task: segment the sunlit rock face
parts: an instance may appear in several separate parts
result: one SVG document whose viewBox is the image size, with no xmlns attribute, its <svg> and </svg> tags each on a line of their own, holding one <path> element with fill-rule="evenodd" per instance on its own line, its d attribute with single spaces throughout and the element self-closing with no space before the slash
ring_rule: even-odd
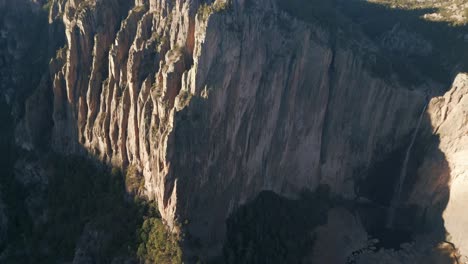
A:
<svg viewBox="0 0 468 264">
<path fill-rule="evenodd" d="M 183 231 L 202 246 L 192 251 L 204 257 L 218 254 L 225 235 L 225 219 L 231 212 L 263 190 L 269 190 L 293 198 L 302 189 L 314 190 L 319 184 L 329 185 L 332 193 L 348 199 L 356 198 L 360 181 L 368 176 L 368 168 L 396 150 L 405 148 L 428 98 L 442 89 L 434 84 L 410 87 L 390 78 L 377 77 L 368 66 L 368 52 L 379 53 L 379 48 L 359 32 L 337 30 L 334 26 L 302 22 L 281 10 L 273 0 L 248 1 L 238 0 L 226 5 L 219 0 L 206 10 L 203 1 L 171 0 L 101 1 L 57 0 L 52 2 L 49 21 L 57 30 L 62 24 L 67 43 L 49 64 L 53 95 L 53 126 L 51 140 L 54 150 L 64 153 L 90 153 L 106 163 L 123 168 L 134 166 L 145 179 L 144 194 L 158 202 L 159 209 L 168 226 L 175 232 Z M 456 219 L 464 189 L 461 179 L 467 167 L 462 145 L 466 140 L 466 105 L 464 100 L 466 77 L 460 76 L 447 96 L 432 99 L 427 112 L 432 124 L 424 123 L 424 133 L 435 133 L 437 137 L 419 170 L 418 179 L 403 201 L 423 208 L 437 206 L 433 214 L 443 209 L 445 195 L 438 196 L 428 190 L 447 193 L 447 179 L 452 178 L 452 191 L 445 215 L 446 228 L 452 233 L 463 226 Z M 351 215 L 339 209 L 330 213 L 330 228 L 341 224 L 338 218 Z M 364 243 L 365 231 L 358 220 L 350 221 L 354 234 L 359 234 L 359 243 Z M 441 162 L 447 162 L 451 173 L 443 167 L 433 170 Z M 452 235 L 454 243 L 463 243 L 463 238 Z M 351 253 L 356 248 L 348 248 L 343 254 Z"/>
<path fill-rule="evenodd" d="M 317 228 L 317 242 L 314 246 L 314 260 L 319 260 L 324 263 L 434 263 L 445 264 L 466 263 L 467 259 L 466 237 L 467 216 L 464 208 L 467 201 L 466 185 L 467 161 L 467 132 L 468 105 L 466 99 L 468 80 L 466 73 L 459 73 L 447 93 L 431 99 L 426 110 L 422 128 L 417 137 L 418 143 L 413 151 L 411 159 L 407 177 L 414 179 L 405 180 L 404 193 L 396 215 L 394 228 L 385 234 L 372 232 L 372 227 L 388 214 L 388 209 L 371 209 L 370 202 L 379 202 L 379 200 L 363 201 L 358 200 L 353 208 L 344 208 L 340 206 L 329 211 L 327 224 Z M 404 233 L 397 234 L 400 230 L 409 227 L 410 235 L 407 241 Z M 389 247 L 383 243 L 394 243 L 398 248 Z M 378 190 L 383 191 L 378 185 L 374 185 Z M 350 211 L 355 215 L 349 216 Z"/>
<path fill-rule="evenodd" d="M 434 134 L 439 138 L 438 144 L 431 147 L 422 165 L 418 171 L 418 180 L 410 200 L 420 204 L 424 207 L 434 207 L 438 210 L 443 210 L 443 218 L 448 235 L 447 239 L 455 244 L 464 256 L 468 256 L 468 228 L 468 215 L 465 209 L 468 199 L 468 185 L 467 181 L 468 171 L 468 74 L 458 74 L 451 88 L 445 95 L 433 98 L 430 103 L 428 111 Z M 444 187 L 444 182 L 448 182 L 448 187 Z"/>
<path fill-rule="evenodd" d="M 120 166 L 135 165 L 145 177 L 145 194 L 157 200 L 163 216 L 171 228 L 186 220 L 190 223 L 186 228 L 191 235 L 205 242 L 208 247 L 218 245 L 223 236 L 223 221 L 229 212 L 265 188 L 291 197 L 303 188 L 313 189 L 321 183 L 330 185 L 332 191 L 346 197 L 354 197 L 354 178 L 357 170 L 369 165 L 376 156 L 400 146 L 402 139 L 410 134 L 425 102 L 425 93 L 420 89 L 410 90 L 398 84 L 374 77 L 366 67 L 361 53 L 352 49 L 353 44 L 378 49 L 364 39 L 356 43 L 346 41 L 345 36 L 331 34 L 327 27 L 308 24 L 292 18 L 278 8 L 274 1 L 250 2 L 236 1 L 226 10 L 215 10 L 206 15 L 198 14 L 200 3 L 185 1 L 136 1 L 137 6 L 125 9 L 116 1 L 68 1 L 54 4 L 51 16 L 63 19 L 68 44 L 51 64 L 54 87 L 54 147 L 63 152 L 80 152 L 82 147 L 107 162 Z"/>
<path fill-rule="evenodd" d="M 182 89 L 182 74 L 189 69 L 195 42 L 195 19 L 189 3 L 170 1 L 152 2 L 150 11 L 147 4 L 138 1 L 138 6 L 125 8 L 123 4 L 116 1 L 70 1 L 65 3 L 62 15 L 67 38 L 67 46 L 51 65 L 54 82 L 54 139 L 57 150 L 67 152 L 81 151 L 82 147 L 105 161 L 117 166 L 135 165 L 146 176 L 146 193 L 161 202 L 160 209 L 171 227 L 175 216 L 175 180 L 164 180 L 170 168 L 167 158 L 175 110 L 176 97 Z"/>
</svg>

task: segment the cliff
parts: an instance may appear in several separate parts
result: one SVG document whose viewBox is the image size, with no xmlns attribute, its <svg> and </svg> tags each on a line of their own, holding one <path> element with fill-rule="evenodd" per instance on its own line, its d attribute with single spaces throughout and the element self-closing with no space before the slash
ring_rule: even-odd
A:
<svg viewBox="0 0 468 264">
<path fill-rule="evenodd" d="M 422 89 L 410 90 L 374 77 L 364 68 L 364 62 L 340 36 L 332 36 L 326 29 L 299 21 L 288 16 L 271 1 L 252 3 L 234 2 L 229 11 L 203 10 L 193 3 L 156 1 L 133 8 L 120 25 L 113 2 L 90 4 L 70 1 L 65 4 L 63 17 L 67 35 L 67 48 L 58 71 L 54 74 L 54 144 L 60 151 L 73 152 L 81 146 L 103 160 L 119 166 L 136 166 L 145 179 L 145 193 L 158 201 L 160 211 L 171 228 L 178 221 L 191 221 L 188 230 L 192 236 L 218 244 L 223 235 L 222 221 L 230 211 L 265 189 L 292 196 L 303 188 L 314 189 L 321 183 L 330 185 L 333 192 L 353 198 L 353 171 L 371 163 L 375 153 L 396 148 L 412 130 L 426 97 Z M 105 24 L 98 20 L 106 16 Z"/>
<path fill-rule="evenodd" d="M 467 250 L 463 237 L 465 218 L 459 212 L 465 198 L 463 178 L 466 173 L 466 94 L 466 76 L 460 74 L 450 91 L 441 98 L 445 86 L 429 79 L 419 84 L 406 84 L 396 72 L 380 73 L 377 58 L 386 51 L 339 11 L 333 12 L 335 20 L 347 24 L 331 24 L 318 18 L 300 19 L 273 0 L 249 1 L 245 0 L 205 2 L 197 0 L 136 0 L 134 4 L 115 0 L 53 0 L 49 12 L 49 26 L 53 32 L 64 30 L 66 42 L 50 62 L 48 72 L 53 93 L 50 139 L 52 149 L 58 153 L 89 155 L 111 166 L 134 170 L 135 178 L 144 183 L 142 187 L 128 188 L 129 192 L 155 199 L 162 217 L 172 232 L 186 234 L 187 255 L 196 255 L 208 259 L 219 254 L 226 235 L 225 219 L 239 207 L 255 198 L 261 191 L 268 190 L 289 198 L 295 198 L 303 189 L 314 190 L 320 185 L 328 185 L 332 194 L 346 200 L 365 198 L 374 202 L 371 194 L 362 191 L 371 178 L 386 174 L 377 164 L 405 148 L 414 132 L 423 108 L 432 96 L 417 146 L 429 142 L 413 183 L 405 191 L 404 204 L 415 206 L 420 217 L 436 223 L 447 205 L 443 218 L 454 243 L 466 254 Z M 17 141 L 30 150 L 43 136 L 36 136 L 34 115 L 27 115 L 17 127 Z M 334 230 L 334 219 L 353 218 L 348 209 L 330 210 L 328 225 Z M 27 113 L 34 113 L 33 102 L 44 102 L 33 95 L 26 103 Z M 367 239 L 363 224 L 354 223 L 352 229 Z M 342 252 L 343 258 L 362 245 L 357 243 Z M 391 183 L 396 176 L 389 176 L 386 182 Z"/>
<path fill-rule="evenodd" d="M 428 114 L 434 133 L 439 139 L 438 144 L 433 144 L 425 156 L 422 164 L 418 171 L 419 179 L 410 199 L 424 207 L 439 207 L 439 210 L 443 210 L 443 218 L 448 237 L 459 249 L 463 257 L 462 262 L 468 261 L 467 257 L 468 247 L 466 239 L 467 234 L 466 227 L 468 220 L 467 215 L 463 208 L 468 198 L 466 181 L 468 169 L 468 150 L 467 146 L 468 134 L 467 118 L 468 114 L 468 103 L 466 95 L 468 91 L 468 74 L 458 74 L 451 88 L 445 95 L 433 98 L 429 104 Z M 449 182 L 449 189 L 444 188 L 444 181 Z"/>
</svg>

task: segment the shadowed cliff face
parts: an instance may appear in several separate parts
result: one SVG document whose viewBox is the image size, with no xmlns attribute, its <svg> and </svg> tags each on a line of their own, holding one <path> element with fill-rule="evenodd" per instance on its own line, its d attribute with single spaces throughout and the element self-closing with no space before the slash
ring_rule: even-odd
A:
<svg viewBox="0 0 468 264">
<path fill-rule="evenodd" d="M 4 254 L 11 241 L 18 238 L 20 234 L 32 224 L 27 214 L 24 200 L 28 195 L 28 189 L 15 177 L 15 162 L 19 155 L 24 153 L 18 152 L 18 144 L 25 148 L 30 148 L 34 146 L 39 149 L 43 148 L 50 134 L 51 121 L 50 117 L 51 109 L 49 104 L 52 94 L 43 70 L 46 66 L 48 57 L 47 48 L 49 41 L 47 37 L 47 14 L 41 10 L 39 5 L 33 4 L 26 1 L 20 1 L 13 3 L 0 1 L 0 115 L 1 126 L 0 139 L 1 160 L 0 172 L 0 251 Z M 28 117 L 30 125 L 34 125 L 36 130 L 16 129 L 19 124 Z M 31 105 L 25 102 L 27 97 L 34 98 L 30 101 L 40 102 L 32 109 Z M 15 141 L 15 137 L 21 138 L 24 134 L 29 139 L 25 142 L 21 140 Z M 32 26 L 35 30 L 31 31 Z"/>
<path fill-rule="evenodd" d="M 372 29 L 352 12 L 378 8 L 361 1 L 337 2 L 316 1 L 303 7 L 299 1 L 290 2 L 267 0 L 205 3 L 201 1 L 175 1 L 157 0 L 129 2 L 108 0 L 98 1 L 51 1 L 49 16 L 50 29 L 65 31 L 66 40 L 49 64 L 50 81 L 53 98 L 52 128 L 50 132 L 52 150 L 65 154 L 91 154 L 106 164 L 124 168 L 131 167 L 145 180 L 143 194 L 157 201 L 162 217 L 172 231 L 186 233 L 185 256 L 206 259 L 219 254 L 226 235 L 225 219 L 243 204 L 253 200 L 264 189 L 291 199 L 304 189 L 314 190 L 320 185 L 328 185 L 332 196 L 345 201 L 330 207 L 327 220 L 315 233 L 315 244 L 307 258 L 324 263 L 340 263 L 355 251 L 369 246 L 367 235 L 386 236 L 380 232 L 406 150 L 424 105 L 432 98 L 411 158 L 396 222 L 399 229 L 411 229 L 413 245 L 401 253 L 413 252 L 403 263 L 413 263 L 445 239 L 444 221 L 451 224 L 452 232 L 461 230 L 459 222 L 449 220 L 458 217 L 459 201 L 449 196 L 452 171 L 464 176 L 465 158 L 463 144 L 466 139 L 464 99 L 466 82 L 462 73 L 445 97 L 440 97 L 451 85 L 451 77 L 464 66 L 451 64 L 453 57 L 438 69 L 444 72 L 441 78 L 432 78 L 431 71 L 421 67 L 421 62 L 436 53 L 436 62 L 443 61 L 444 52 L 429 40 L 397 27 L 376 27 L 385 34 L 372 34 Z M 363 264 L 383 256 L 395 261 L 387 250 L 360 255 Z M 34 115 L 26 115 L 17 130 L 21 132 L 34 130 Z M 31 133 L 23 133 L 16 139 L 31 149 L 35 146 Z M 33 113 L 37 96 L 27 100 L 27 113 Z M 419 13 L 405 12 L 397 16 L 417 17 Z M 417 44 L 406 47 L 408 37 Z M 455 243 L 463 243 L 462 237 L 453 237 Z M 401 49 L 407 50 L 412 54 L 402 54 Z M 455 123 L 459 129 L 449 129 Z M 348 245 L 339 249 L 334 245 Z M 442 214 L 448 203 L 447 214 Z M 320 248 L 333 249 L 333 253 Z"/>
</svg>

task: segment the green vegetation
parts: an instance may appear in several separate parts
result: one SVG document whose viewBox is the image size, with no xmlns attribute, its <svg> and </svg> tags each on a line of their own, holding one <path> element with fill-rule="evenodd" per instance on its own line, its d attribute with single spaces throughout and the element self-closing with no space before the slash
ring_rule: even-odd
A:
<svg viewBox="0 0 468 264">
<path fill-rule="evenodd" d="M 201 21 L 206 21 L 211 14 L 225 11 L 229 9 L 230 5 L 229 1 L 219 1 L 219 0 L 214 2 L 210 5 L 211 4 L 204 3 L 200 6 L 197 13 L 198 17 Z"/>
<path fill-rule="evenodd" d="M 186 106 L 190 101 L 192 97 L 192 94 L 187 90 L 181 90 L 178 96 L 179 98 L 179 104 L 182 106 Z"/>
<path fill-rule="evenodd" d="M 143 5 L 134 6 L 132 10 L 134 12 L 138 12 L 136 13 L 142 12 L 147 10 L 149 8 L 145 5 L 147 4 L 141 4 Z"/>
<path fill-rule="evenodd" d="M 211 6 L 205 3 L 201 5 L 197 13 L 199 19 L 203 20 L 201 21 L 206 21 L 206 20 L 212 12 Z"/>
<path fill-rule="evenodd" d="M 179 57 L 184 54 L 184 48 L 176 44 L 172 49 L 168 51 L 168 56 L 170 57 L 174 56 L 175 57 Z"/>
<path fill-rule="evenodd" d="M 8 218 L 8 224 L 1 229 L 6 231 L 4 234 L 2 231 L 3 238 L 0 242 L 0 252 L 2 252 L 12 245 L 16 245 L 21 244 L 20 235 L 31 227 L 31 221 L 27 214 L 24 201 L 26 193 L 23 187 L 19 182 L 15 180 L 14 173 L 14 165 L 17 155 L 14 145 L 14 122 L 12 116 L 10 115 L 11 109 L 7 103 L 4 96 L 0 96 L 0 118 L 2 121 L 2 128 L 0 131 L 0 160 L 0 189 L 0 203 L 2 204 L 0 213 Z"/>
<path fill-rule="evenodd" d="M 227 236 L 223 251 L 223 260 L 219 260 L 220 263 L 304 263 L 304 259 L 311 253 L 314 241 L 313 230 L 318 226 L 325 223 L 327 218 L 327 211 L 330 206 L 329 188 L 321 187 L 314 193 L 304 191 L 299 200 L 290 200 L 268 191 L 260 193 L 256 199 L 235 211 L 227 220 Z"/>
<path fill-rule="evenodd" d="M 96 1 L 94 0 L 84 0 L 80 2 L 79 2 L 76 8 L 75 12 L 67 12 L 67 16 L 71 16 L 69 15 L 75 16 L 78 14 L 86 12 L 93 10 L 96 6 Z M 71 17 L 70 18 L 71 20 Z"/>
<path fill-rule="evenodd" d="M 151 38 L 154 39 L 155 44 L 156 52 L 160 52 L 162 47 L 168 43 L 169 43 L 168 37 L 164 35 L 159 34 L 158 32 L 154 31 Z"/>
<path fill-rule="evenodd" d="M 68 262 L 72 260 L 78 246 L 82 248 L 97 263 L 111 263 L 114 258 L 121 258 L 153 263 L 152 259 L 159 259 L 167 261 L 157 263 L 180 263 L 180 251 L 177 238 L 167 231 L 165 226 L 162 222 L 155 204 L 146 200 L 129 195 L 126 191 L 125 181 L 134 187 L 140 185 L 142 181 L 134 182 L 136 171 L 132 166 L 127 172 L 126 179 L 118 169 L 109 170 L 103 166 L 98 166 L 95 162 L 83 157 L 65 157 L 54 155 L 49 157 L 43 162 L 48 176 L 48 185 L 43 205 L 47 216 L 45 221 L 37 223 L 31 219 L 24 223 L 20 229 L 24 232 L 16 239 L 9 242 L 16 252 L 25 251 L 17 256 L 13 255 L 6 259 L 10 263 L 29 263 L 28 258 L 34 259 L 34 263 L 49 263 Z M 84 237 L 87 241 L 84 245 L 79 243 Z M 85 247 L 88 245 L 100 245 L 96 246 Z M 137 250 L 144 247 L 145 251 Z M 28 254 L 26 258 L 21 254 Z"/>
<path fill-rule="evenodd" d="M 139 173 L 137 169 L 134 165 L 130 165 L 127 169 L 127 170 L 125 174 L 125 184 L 127 192 L 129 193 L 138 195 L 144 191 L 144 180 L 143 176 Z M 147 126 L 149 126 L 149 121 L 145 121 L 150 119 L 146 117 L 144 121 L 148 123 Z"/>
<path fill-rule="evenodd" d="M 132 241 L 132 232 L 138 224 L 138 220 L 133 218 L 138 209 L 132 205 L 124 202 L 124 188 L 121 173 L 116 171 L 112 174 L 108 174 L 102 169 L 98 168 L 90 161 L 80 157 L 69 158 L 55 157 L 48 160 L 48 169 L 50 173 L 47 201 L 47 207 L 49 211 L 49 222 L 42 228 L 43 234 L 38 234 L 42 239 L 46 239 L 54 255 L 47 256 L 49 260 L 58 259 L 66 260 L 73 256 L 77 242 L 84 229 L 85 225 L 90 224 L 93 228 L 100 229 L 105 233 L 109 233 L 112 237 L 97 257 L 100 262 L 106 261 L 112 257 L 112 252 L 118 252 L 127 248 L 126 241 Z"/>
<path fill-rule="evenodd" d="M 142 226 L 139 230 L 139 244 L 137 252 L 138 259 L 149 261 L 150 263 L 173 264 L 181 263 L 182 253 L 175 236 L 168 232 L 160 218 L 151 217 L 144 220 Z"/>
<path fill-rule="evenodd" d="M 48 0 L 47 3 L 42 6 L 42 9 L 47 12 L 49 11 L 53 3 L 53 0 Z"/>
<path fill-rule="evenodd" d="M 2 62 L 1 73 L 2 85 L 0 99 L 0 120 L 2 120 L 2 127 L 0 131 L 0 219 L 2 226 L 0 230 L 0 263 L 34 263 L 30 255 L 24 254 L 27 248 L 23 246 L 26 241 L 25 235 L 32 233 L 33 223 L 29 215 L 30 208 L 39 201 L 40 197 L 36 200 L 30 199 L 31 193 L 15 176 L 15 163 L 18 157 L 28 158 L 29 156 L 20 152 L 15 143 L 15 128 L 19 120 L 23 118 L 25 107 L 25 99 L 35 92 L 48 66 L 49 57 L 48 48 L 52 46 L 47 37 L 48 31 L 47 13 L 43 11 L 37 13 L 27 1 L 16 1 L 1 7 L 0 14 L 4 23 L 0 23 L 0 31 L 8 32 L 5 38 L 0 38 L 0 55 Z M 47 129 L 38 129 L 35 134 L 39 133 L 38 141 L 47 138 Z M 45 106 L 36 108 L 46 116 L 48 111 Z M 38 121 L 42 127 L 47 127 L 49 123 Z M 45 145 L 38 142 L 37 149 L 42 149 Z M 3 88 L 12 89 L 13 93 L 3 90 Z M 11 45 L 7 43 L 21 43 L 21 45 Z M 31 25 L 34 25 L 34 30 L 31 30 Z M 6 259 L 7 254 L 12 258 Z M 5 47 L 12 47 L 12 51 Z M 10 29 L 10 24 L 15 26 Z M 59 34 L 56 40 L 60 40 Z M 49 94 L 43 94 L 46 98 Z M 39 114 L 34 116 L 43 117 Z"/>
<path fill-rule="evenodd" d="M 215 12 L 215 13 L 227 10 L 229 8 L 229 4 L 227 0 L 225 2 L 219 1 L 215 1 L 212 6 L 213 12 Z"/>
<path fill-rule="evenodd" d="M 152 91 L 154 91 L 154 95 L 158 98 L 162 97 L 163 95 L 163 82 L 158 80 L 156 80 L 153 84 L 151 88 L 152 88 Z"/>
<path fill-rule="evenodd" d="M 56 50 L 56 54 L 55 58 L 59 59 L 63 59 L 66 58 L 66 54 L 68 49 L 68 45 L 64 45 L 64 46 Z"/>
</svg>

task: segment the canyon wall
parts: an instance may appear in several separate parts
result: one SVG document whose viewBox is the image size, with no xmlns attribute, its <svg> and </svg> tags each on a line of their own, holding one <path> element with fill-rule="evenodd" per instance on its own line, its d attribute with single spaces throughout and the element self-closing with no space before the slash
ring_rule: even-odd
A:
<svg viewBox="0 0 468 264">
<path fill-rule="evenodd" d="M 187 221 L 186 232 L 209 247 L 219 246 L 224 234 L 223 221 L 230 212 L 262 190 L 270 190 L 292 197 L 302 189 L 314 189 L 320 184 L 329 184 L 333 192 L 348 198 L 354 198 L 354 177 L 377 157 L 403 145 L 414 128 L 419 114 L 424 104 L 428 87 L 405 87 L 394 81 L 376 77 L 365 65 L 364 53 L 378 52 L 378 48 L 364 38 L 357 40 L 347 38 L 348 32 L 332 32 L 327 25 L 309 24 L 293 18 L 278 8 L 274 1 L 236 1 L 228 5 L 218 1 L 204 9 L 195 1 L 138 1 L 121 22 L 120 17 L 126 14 L 116 1 L 55 1 L 50 16 L 63 19 L 67 40 L 66 48 L 60 50 L 51 65 L 54 95 L 54 120 L 53 145 L 58 151 L 71 153 L 85 149 L 102 160 L 117 166 L 135 166 L 145 179 L 145 194 L 158 201 L 160 211 L 170 227 L 174 228 Z"/>
<path fill-rule="evenodd" d="M 211 3 L 195 0 L 137 0 L 134 4 L 127 1 L 99 0 L 53 0 L 49 15 L 49 24 L 56 30 L 65 30 L 66 42 L 49 64 L 53 95 L 51 145 L 55 151 L 67 154 L 87 153 L 110 165 L 126 169 L 133 168 L 144 181 L 144 187 L 133 191 L 157 201 L 162 217 L 174 232 L 183 231 L 196 254 L 206 258 L 219 253 L 225 234 L 225 219 L 234 210 L 257 195 L 261 190 L 270 190 L 288 197 L 295 197 L 303 189 L 315 190 L 321 184 L 329 185 L 332 193 L 347 199 L 357 198 L 359 183 L 368 176 L 368 168 L 394 151 L 405 147 L 415 129 L 420 113 L 430 97 L 438 96 L 444 88 L 429 81 L 419 86 L 404 84 L 393 73 L 376 74 L 375 56 L 382 50 L 356 28 L 340 27 L 314 20 L 305 22 L 282 10 L 274 0 L 236 0 L 228 3 L 220 0 Z M 452 175 L 462 175 L 466 170 L 465 150 L 451 148 L 466 141 L 466 131 L 450 129 L 467 111 L 462 99 L 466 91 L 456 87 L 452 93 L 431 101 L 428 111 L 432 125 L 426 124 L 426 132 L 432 134 L 433 127 L 438 138 L 432 146 L 434 160 L 429 153 L 419 171 L 418 179 L 430 174 L 433 180 L 417 180 L 407 202 L 422 207 L 430 207 L 438 202 L 425 199 L 429 184 L 436 194 L 439 190 L 447 191 L 447 170 L 431 170 L 432 162 L 448 160 Z M 461 199 L 449 203 L 446 220 L 449 230 L 459 230 L 460 221 L 451 222 Z M 34 122 L 23 122 L 18 131 L 34 131 Z M 33 146 L 31 136 L 24 135 L 20 140 L 24 146 Z M 465 197 L 461 186 L 451 197 Z M 463 76 L 458 78 L 454 87 L 465 80 Z M 463 238 L 453 237 L 456 242 L 462 242 Z M 443 177 L 441 185 L 433 184 Z"/>
<path fill-rule="evenodd" d="M 468 86 L 468 76 L 465 72 L 457 75 L 450 90 L 442 96 L 433 98 L 430 103 L 427 111 L 433 133 L 439 139 L 428 146 L 422 163 L 418 170 L 418 178 L 408 201 L 410 203 L 418 204 L 421 208 L 428 208 L 428 212 L 433 211 L 441 212 L 447 234 L 447 240 L 453 242 L 461 252 L 463 264 L 467 262 L 468 250 L 467 238 L 468 215 L 464 209 L 468 201 L 467 185 L 468 169 Z"/>
</svg>

